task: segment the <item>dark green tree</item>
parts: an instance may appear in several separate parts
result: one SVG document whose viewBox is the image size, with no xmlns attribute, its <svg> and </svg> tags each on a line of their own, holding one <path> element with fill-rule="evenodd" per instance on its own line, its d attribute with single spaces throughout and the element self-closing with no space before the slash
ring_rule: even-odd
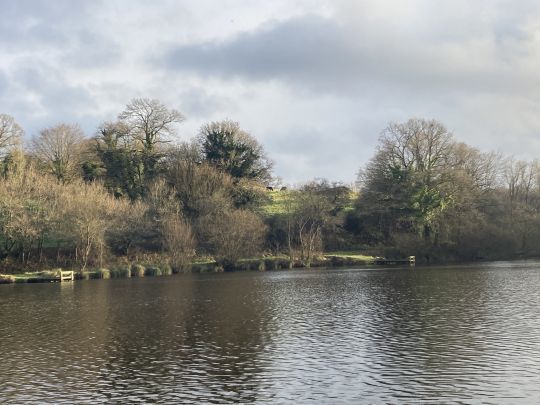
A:
<svg viewBox="0 0 540 405">
<path fill-rule="evenodd" d="M 255 138 L 245 131 L 241 129 L 238 123 L 228 120 L 217 122 L 212 122 L 203 126 L 200 131 L 198 141 L 202 155 L 205 161 L 223 171 L 229 174 L 236 179 L 242 178 L 247 179 L 256 180 L 260 182 L 267 182 L 271 176 L 271 163 L 267 158 L 262 147 Z"/>
<path fill-rule="evenodd" d="M 105 185 L 111 193 L 118 197 L 125 195 L 134 200 L 140 197 L 144 194 L 145 186 L 145 168 L 142 155 L 140 151 L 129 137 L 129 128 L 122 122 L 104 123 L 98 131 L 95 145 L 98 162 L 87 161 L 83 165 L 83 171 L 88 172 L 88 176 L 103 173 L 104 181 Z"/>
</svg>

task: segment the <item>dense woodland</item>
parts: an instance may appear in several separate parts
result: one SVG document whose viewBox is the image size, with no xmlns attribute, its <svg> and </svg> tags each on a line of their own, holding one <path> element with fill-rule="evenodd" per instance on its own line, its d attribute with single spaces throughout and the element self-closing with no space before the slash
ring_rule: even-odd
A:
<svg viewBox="0 0 540 405">
<path fill-rule="evenodd" d="M 190 142 L 179 142 L 174 130 L 184 119 L 182 114 L 165 106 L 157 100 L 133 99 L 115 121 L 103 123 L 92 137 L 86 137 L 78 125 L 60 124 L 42 130 L 23 146 L 23 130 L 10 115 L 0 114 L 0 269 L 4 272 L 30 268 L 69 267 L 78 269 L 138 261 L 166 262 L 176 271 L 187 271 L 196 260 L 213 260 L 225 269 L 233 269 L 241 259 L 266 256 L 282 256 L 292 264 L 308 266 L 325 251 L 352 251 L 391 257 L 414 255 L 421 261 L 451 261 L 522 257 L 540 255 L 540 165 L 537 161 L 527 162 L 476 149 L 458 141 L 442 124 L 432 120 L 412 119 L 404 123 L 392 123 L 382 132 L 377 150 L 371 160 L 360 171 L 356 188 L 319 179 L 298 187 L 285 189 L 272 175 L 272 165 L 261 144 L 232 120 L 205 124 Z"/>
</svg>

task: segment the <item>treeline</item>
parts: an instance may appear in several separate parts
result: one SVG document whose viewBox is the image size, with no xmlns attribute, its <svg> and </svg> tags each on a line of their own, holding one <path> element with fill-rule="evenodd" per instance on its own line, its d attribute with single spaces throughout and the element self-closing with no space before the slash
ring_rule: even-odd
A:
<svg viewBox="0 0 540 405">
<path fill-rule="evenodd" d="M 272 177 L 272 165 L 260 143 L 236 123 L 228 120 L 208 123 L 189 142 L 178 142 L 174 128 L 185 119 L 180 112 L 168 108 L 157 100 L 133 99 L 119 115 L 117 121 L 102 123 L 93 137 L 86 137 L 77 125 L 61 124 L 41 130 L 23 147 L 23 131 L 11 116 L 0 113 L 0 270 L 55 266 L 85 269 L 119 262 L 148 261 L 166 262 L 176 271 L 187 271 L 195 260 L 213 260 L 224 269 L 236 268 L 240 260 L 265 255 L 280 256 L 293 265 L 309 266 L 325 251 L 361 251 L 376 255 L 402 256 L 415 255 L 426 260 L 463 260 L 536 255 L 539 240 L 540 168 L 537 162 L 523 162 L 480 151 L 457 141 L 439 122 L 416 119 L 400 124 L 392 124 L 383 132 L 376 154 L 361 172 L 358 192 L 342 184 L 319 180 L 294 189 L 273 192 L 267 190 L 269 185 L 279 185 Z"/>
<path fill-rule="evenodd" d="M 240 258 L 258 254 L 262 251 L 266 232 L 264 221 L 255 211 L 265 197 L 263 184 L 269 181 L 271 166 L 260 144 L 236 123 L 228 121 L 210 123 L 204 126 L 197 137 L 188 143 L 174 143 L 174 125 L 184 120 L 181 113 L 167 108 L 157 100 L 135 99 L 118 116 L 118 121 L 101 124 L 93 138 L 86 138 L 77 125 L 60 124 L 43 130 L 33 137 L 27 148 L 20 147 L 23 131 L 11 116 L 0 115 L 0 149 L 2 156 L 0 183 L 0 262 L 4 268 L 21 266 L 76 266 L 83 270 L 88 266 L 101 266 L 119 258 L 157 260 L 165 260 L 178 271 L 185 270 L 196 256 L 211 256 L 224 267 L 232 267 Z"/>
<path fill-rule="evenodd" d="M 426 261 L 493 259 L 536 256 L 540 254 L 540 164 L 536 160 L 531 162 L 521 161 L 494 153 L 485 153 L 456 140 L 441 123 L 419 119 L 412 119 L 404 123 L 389 125 L 382 135 L 375 155 L 360 173 L 361 193 L 355 204 L 354 211 L 347 218 L 346 228 L 365 244 L 384 247 L 387 253 L 396 255 L 415 254 Z"/>
</svg>

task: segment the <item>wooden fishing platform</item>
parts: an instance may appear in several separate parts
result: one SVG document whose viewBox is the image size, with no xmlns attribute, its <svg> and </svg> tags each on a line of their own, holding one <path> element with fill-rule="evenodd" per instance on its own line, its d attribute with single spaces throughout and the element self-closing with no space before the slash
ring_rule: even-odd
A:
<svg viewBox="0 0 540 405">
<path fill-rule="evenodd" d="M 400 259 L 395 259 L 379 257 L 375 258 L 374 263 L 374 264 L 381 265 L 409 265 L 413 266 L 416 264 L 416 260 L 415 256 L 409 256 L 408 258 Z"/>
<path fill-rule="evenodd" d="M 64 271 L 60 270 L 57 275 L 50 274 L 44 275 L 42 274 L 34 276 L 29 276 L 26 280 L 27 283 L 38 283 L 57 282 L 61 282 L 72 281 L 75 279 L 75 275 L 74 271 Z"/>
<path fill-rule="evenodd" d="M 74 281 L 74 271 L 61 271 L 59 272 L 60 274 L 59 276 L 60 280 L 58 281 L 62 282 L 67 281 Z"/>
</svg>

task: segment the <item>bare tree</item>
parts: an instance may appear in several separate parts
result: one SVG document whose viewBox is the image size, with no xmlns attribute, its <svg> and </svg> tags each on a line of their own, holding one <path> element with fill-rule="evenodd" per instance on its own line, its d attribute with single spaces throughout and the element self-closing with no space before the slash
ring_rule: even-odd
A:
<svg viewBox="0 0 540 405">
<path fill-rule="evenodd" d="M 214 217 L 210 216 L 202 220 L 205 234 L 205 238 L 208 242 L 210 252 L 212 253 L 218 263 L 226 269 L 232 269 L 241 258 L 252 257 L 260 252 L 266 231 L 266 227 L 261 219 L 253 212 L 246 210 L 227 210 Z"/>
<path fill-rule="evenodd" d="M 485 153 L 481 152 L 476 148 L 470 146 L 464 143 L 454 143 L 451 153 L 448 154 L 449 165 L 454 172 L 460 172 L 469 178 L 474 186 L 480 190 L 485 191 L 493 189 L 497 184 L 501 173 L 500 172 L 502 158 L 500 154 L 493 152 Z"/>
<path fill-rule="evenodd" d="M 108 245 L 116 252 L 124 254 L 126 257 L 130 257 L 132 252 L 132 248 L 140 246 L 147 235 L 149 226 L 147 213 L 148 209 L 148 205 L 140 200 L 132 202 L 126 199 L 118 198 L 116 200 L 118 209 L 117 213 L 112 220 L 106 235 Z"/>
<path fill-rule="evenodd" d="M 12 116 L 5 114 L 0 114 L 0 157 L 1 157 L 11 150 L 10 149 L 20 144 L 21 139 L 23 134 L 22 128 L 17 124 Z"/>
<path fill-rule="evenodd" d="M 74 244 L 76 259 L 81 267 L 81 271 L 85 270 L 91 257 L 99 258 L 101 263 L 106 244 L 106 235 L 108 230 L 117 223 L 117 218 L 122 216 L 126 208 L 125 201 L 117 200 L 106 191 L 100 183 L 85 183 L 79 180 L 69 184 L 61 186 L 58 201 L 58 209 L 61 219 L 57 229 L 62 232 L 63 237 L 67 237 L 70 243 Z"/>
<path fill-rule="evenodd" d="M 184 121 L 185 117 L 178 111 L 173 109 L 169 109 L 156 99 L 139 98 L 135 98 L 128 104 L 123 112 L 119 114 L 118 118 L 126 123 L 129 127 L 131 136 L 137 141 L 141 143 L 142 147 L 149 152 L 153 151 L 157 144 L 165 141 L 164 137 L 175 133 L 174 124 Z"/>
<path fill-rule="evenodd" d="M 84 137 L 82 129 L 77 125 L 60 124 L 41 131 L 38 136 L 32 139 L 32 150 L 35 156 L 48 170 L 52 174 L 61 182 L 66 182 L 73 176 L 77 169 L 79 162 L 81 147 Z"/>
<path fill-rule="evenodd" d="M 446 159 L 453 144 L 452 134 L 440 123 L 434 120 L 411 119 L 404 123 L 391 123 L 383 133 L 379 150 L 385 152 L 391 164 L 417 173 L 425 184 L 429 185 L 446 165 Z"/>
<path fill-rule="evenodd" d="M 327 198 L 314 187 L 307 185 L 301 189 L 301 191 L 295 194 L 296 200 L 296 210 L 294 214 L 295 229 L 297 234 L 300 250 L 301 259 L 304 265 L 309 268 L 316 252 L 322 247 L 322 229 L 329 220 L 329 214 L 332 208 Z"/>
<path fill-rule="evenodd" d="M 190 226 L 188 222 L 187 222 L 178 215 L 174 215 L 167 218 L 163 225 L 163 243 L 166 250 L 171 261 L 171 264 L 176 271 L 181 270 L 185 270 L 195 255 L 195 239 Z"/>
<path fill-rule="evenodd" d="M 183 215 L 192 220 L 196 218 L 214 214 L 232 206 L 232 201 L 231 196 L 233 187 L 233 183 L 230 176 L 205 163 L 200 163 L 193 151 L 188 151 L 176 150 L 170 153 L 167 159 L 166 166 L 166 175 L 168 183 L 175 189 L 176 197 L 181 203 Z"/>
<path fill-rule="evenodd" d="M 52 230 L 58 222 L 57 205 L 60 186 L 51 176 L 45 176 L 29 164 L 23 170 L 19 170 L 8 176 L 0 178 L 0 241 L 0 257 L 4 253 L 15 253 L 24 264 L 30 259 L 30 252 L 36 248 L 41 262 L 43 252 L 42 247 L 46 236 L 50 236 Z"/>
</svg>

